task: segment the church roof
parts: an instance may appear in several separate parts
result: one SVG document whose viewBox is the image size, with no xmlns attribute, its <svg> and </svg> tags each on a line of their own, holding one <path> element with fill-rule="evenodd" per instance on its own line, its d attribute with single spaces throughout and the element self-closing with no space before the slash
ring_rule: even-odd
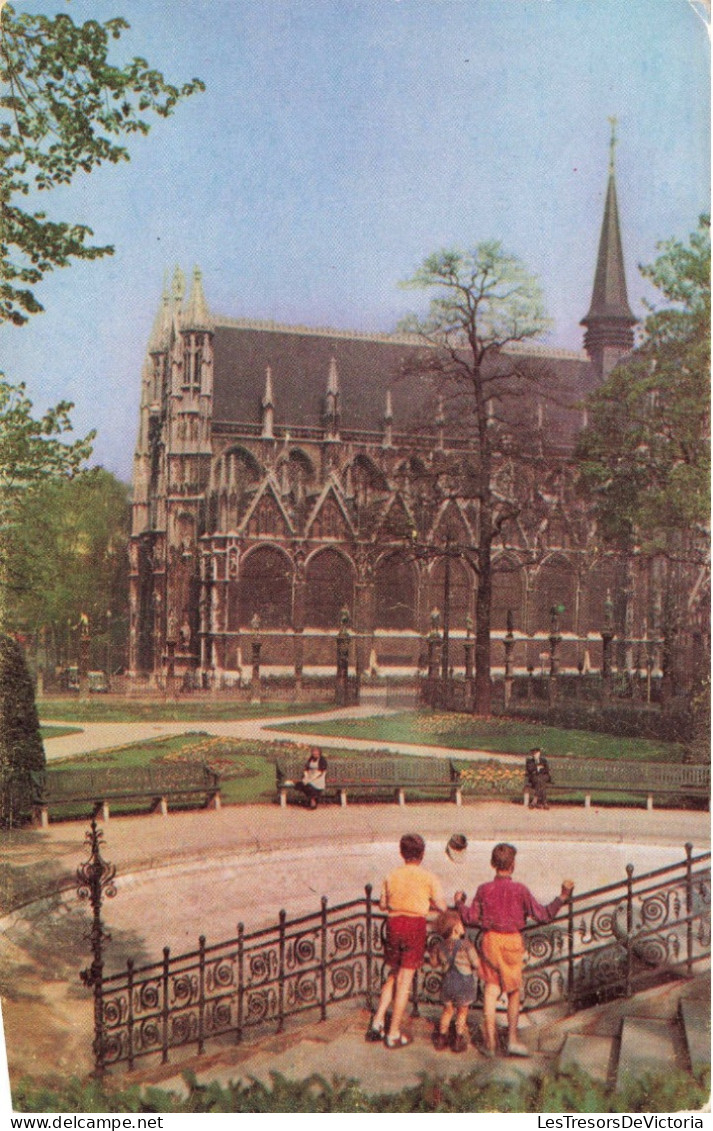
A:
<svg viewBox="0 0 713 1131">
<path fill-rule="evenodd" d="M 409 358 L 423 346 L 414 336 L 376 334 L 216 318 L 214 336 L 214 421 L 249 423 L 258 422 L 263 379 L 267 368 L 271 369 L 276 423 L 286 426 L 320 426 L 330 371 L 338 370 L 342 430 L 382 431 L 386 394 L 390 390 L 395 429 L 404 431 L 423 425 L 423 409 L 433 399 L 433 386 L 428 377 L 402 373 Z M 563 430 L 562 441 L 568 443 L 581 422 L 581 415 L 564 407 L 580 400 L 596 384 L 590 359 L 583 353 L 534 345 L 517 347 L 511 352 L 536 361 L 552 376 L 552 385 L 557 387 L 557 402 L 548 411 L 548 419 Z M 548 391 L 543 383 L 542 396 Z"/>
</svg>

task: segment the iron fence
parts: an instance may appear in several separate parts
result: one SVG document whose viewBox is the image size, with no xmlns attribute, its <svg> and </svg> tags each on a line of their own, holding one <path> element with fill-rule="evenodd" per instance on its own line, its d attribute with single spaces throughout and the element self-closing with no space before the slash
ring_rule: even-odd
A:
<svg viewBox="0 0 713 1131">
<path fill-rule="evenodd" d="M 165 947 L 161 961 L 137 967 L 130 959 L 124 972 L 101 977 L 95 984 L 95 1071 L 123 1063 L 131 1069 L 140 1058 L 157 1055 L 165 1064 L 172 1053 L 192 1047 L 200 1054 L 210 1040 L 241 1042 L 249 1029 L 269 1027 L 280 1033 L 287 1019 L 313 1010 L 324 1020 L 330 1007 L 357 999 L 372 1010 L 382 982 L 385 919 L 368 884 L 363 898 L 330 907 L 323 896 L 319 911 L 290 920 L 282 910 L 277 925 L 247 934 L 240 923 L 235 938 L 209 946 L 202 935 L 196 950 L 173 957 Z M 572 1009 L 615 996 L 623 996 L 672 976 L 690 976 L 710 958 L 710 853 L 694 856 L 689 844 L 682 862 L 635 877 L 629 864 L 624 880 L 576 896 L 550 925 L 528 927 L 524 933 L 526 948 L 523 1000 L 524 1011 L 561 1003 Z M 421 1005 L 439 1001 L 441 973 L 427 964 L 413 982 L 412 1007 L 416 1015 Z"/>
</svg>

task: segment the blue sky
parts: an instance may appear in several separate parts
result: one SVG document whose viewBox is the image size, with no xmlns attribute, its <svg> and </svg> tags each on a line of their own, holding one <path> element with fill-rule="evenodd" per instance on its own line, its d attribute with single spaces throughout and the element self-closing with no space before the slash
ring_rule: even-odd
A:
<svg viewBox="0 0 713 1131">
<path fill-rule="evenodd" d="M 610 114 L 618 115 L 617 178 L 630 301 L 637 314 L 646 291 L 636 265 L 653 261 L 658 240 L 687 236 L 709 204 L 709 38 L 701 6 L 680 0 L 195 0 L 30 0 L 15 4 L 22 11 L 68 12 L 76 21 L 122 15 L 132 24 L 117 48 L 118 56 L 144 55 L 174 82 L 200 76 L 208 87 L 131 145 L 132 163 L 100 170 L 42 199 L 51 216 L 89 223 L 98 242 L 116 245 L 115 257 L 57 271 L 36 290 L 47 311 L 22 328 L 4 327 L 0 335 L 3 366 L 12 380 L 24 379 L 38 411 L 64 396 L 74 401 L 76 431 L 98 428 L 94 461 L 129 479 L 136 428 L 141 363 L 166 269 L 201 264 L 209 305 L 224 315 L 388 331 L 419 299 L 398 286 L 433 249 L 497 238 L 542 279 L 555 345 L 581 347 L 580 320 L 589 305 L 607 174 Z"/>
</svg>

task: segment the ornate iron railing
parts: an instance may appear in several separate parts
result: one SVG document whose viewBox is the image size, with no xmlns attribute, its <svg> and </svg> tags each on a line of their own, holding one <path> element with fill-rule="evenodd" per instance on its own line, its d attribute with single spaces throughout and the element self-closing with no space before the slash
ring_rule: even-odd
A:
<svg viewBox="0 0 713 1131">
<path fill-rule="evenodd" d="M 173 1052 L 193 1046 L 199 1054 L 210 1040 L 241 1042 L 248 1029 L 269 1026 L 281 1032 L 287 1019 L 314 1010 L 325 1020 L 329 1007 L 358 998 L 371 1010 L 382 979 L 384 916 L 367 885 L 364 898 L 330 907 L 323 896 L 319 912 L 289 920 L 282 910 L 277 925 L 247 934 L 241 923 L 234 939 L 208 946 L 202 935 L 196 951 L 174 956 L 165 948 L 161 962 L 137 966 L 130 959 L 125 971 L 104 978 L 95 987 L 95 1055 L 97 1072 L 121 1062 L 132 1068 L 138 1059 L 157 1054 L 165 1063 Z M 527 927 L 523 1007 L 527 1011 L 559 1003 L 574 1009 L 590 1003 L 624 995 L 674 975 L 691 976 L 710 956 L 710 852 L 693 857 L 689 844 L 683 862 L 635 877 L 629 864 L 625 880 L 576 896 L 550 925 Z M 441 973 L 428 966 L 414 981 L 412 1008 L 439 1001 Z"/>
</svg>

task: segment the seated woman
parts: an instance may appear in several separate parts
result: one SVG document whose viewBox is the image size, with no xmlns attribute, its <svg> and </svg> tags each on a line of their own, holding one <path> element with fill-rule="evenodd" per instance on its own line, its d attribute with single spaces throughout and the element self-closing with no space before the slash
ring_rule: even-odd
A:
<svg viewBox="0 0 713 1131">
<path fill-rule="evenodd" d="M 327 761 L 324 757 L 320 748 L 312 747 L 303 770 L 302 781 L 296 784 L 295 788 L 305 794 L 310 809 L 316 809 L 318 800 L 323 794 L 326 784 Z"/>
</svg>

